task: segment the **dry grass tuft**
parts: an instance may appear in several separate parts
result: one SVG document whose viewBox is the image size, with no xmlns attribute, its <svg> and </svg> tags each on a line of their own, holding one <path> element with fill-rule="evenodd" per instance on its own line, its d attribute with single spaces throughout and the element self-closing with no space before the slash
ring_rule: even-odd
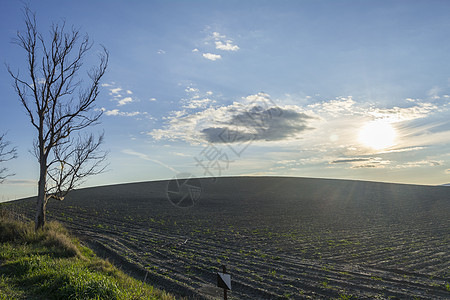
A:
<svg viewBox="0 0 450 300">
<path fill-rule="evenodd" d="M 68 257 L 76 256 L 83 259 L 83 256 L 79 249 L 71 239 L 67 231 L 59 222 L 53 221 L 49 222 L 44 226 L 43 230 L 35 231 L 33 222 L 29 221 L 23 222 L 24 217 L 14 213 L 4 208 L 0 207 L 0 242 L 18 242 L 35 244 L 41 242 L 46 246 L 59 249 L 60 255 Z"/>
<path fill-rule="evenodd" d="M 57 248 L 61 250 L 68 256 L 76 256 L 80 258 L 84 258 L 79 249 L 72 241 L 68 236 L 56 231 L 50 230 L 46 230 L 45 234 L 44 245 Z"/>
</svg>

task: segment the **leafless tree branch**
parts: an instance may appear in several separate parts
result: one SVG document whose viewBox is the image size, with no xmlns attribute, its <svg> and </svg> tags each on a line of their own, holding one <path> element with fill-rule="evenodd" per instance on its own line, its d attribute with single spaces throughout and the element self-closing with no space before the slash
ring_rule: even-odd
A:
<svg viewBox="0 0 450 300">
<path fill-rule="evenodd" d="M 11 143 L 10 142 L 5 140 L 5 134 L 1 134 L 3 135 L 0 135 L 0 163 L 2 163 L 13 159 L 17 157 L 17 151 L 15 147 L 11 147 Z M 5 167 L 1 167 L 0 170 L 0 183 L 4 183 L 3 182 L 7 177 L 12 176 L 15 174 L 7 173 L 8 171 L 9 170 Z"/>
<path fill-rule="evenodd" d="M 45 221 L 45 209 L 48 199 L 52 198 L 62 200 L 68 192 L 77 186 L 90 175 L 94 175 L 103 171 L 106 153 L 98 149 L 103 141 L 103 134 L 97 138 L 90 134 L 81 134 L 81 132 L 91 126 L 98 124 L 103 111 L 95 109 L 95 101 L 99 94 L 100 81 L 105 73 L 108 64 L 109 54 L 106 48 L 102 46 L 98 65 L 83 74 L 83 64 L 85 56 L 92 48 L 93 44 L 87 35 L 82 36 L 77 28 L 67 28 L 65 21 L 53 24 L 50 29 L 50 35 L 47 39 L 37 29 L 35 13 L 25 6 L 24 11 L 26 31 L 17 33 L 15 44 L 25 50 L 28 68 L 26 76 L 22 77 L 18 71 L 14 72 L 11 67 L 7 66 L 8 71 L 14 81 L 13 85 L 21 103 L 25 109 L 32 125 L 36 130 L 36 139 L 34 143 L 34 153 L 40 163 L 40 174 L 38 192 L 38 204 L 36 220 L 36 228 L 42 227 Z M 85 82 L 89 83 L 86 87 Z"/>
</svg>

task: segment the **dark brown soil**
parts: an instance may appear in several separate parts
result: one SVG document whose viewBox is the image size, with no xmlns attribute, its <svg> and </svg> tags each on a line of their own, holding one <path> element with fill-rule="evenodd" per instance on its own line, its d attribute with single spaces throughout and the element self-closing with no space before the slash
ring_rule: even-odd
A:
<svg viewBox="0 0 450 300">
<path fill-rule="evenodd" d="M 356 181 L 269 177 L 238 177 L 238 178 L 201 179 L 202 194 L 199 202 L 191 208 L 176 208 L 167 198 L 168 181 L 138 183 L 91 188 L 74 191 L 64 202 L 50 202 L 48 208 L 48 218 L 59 220 L 98 252 L 131 272 L 137 277 L 163 289 L 194 298 L 217 298 L 223 293 L 215 287 L 216 273 L 224 264 L 232 275 L 232 289 L 228 299 L 302 299 L 306 298 L 323 299 L 450 299 L 450 187 L 433 187 Z M 34 199 L 13 202 L 17 210 L 30 213 L 34 206 Z"/>
</svg>

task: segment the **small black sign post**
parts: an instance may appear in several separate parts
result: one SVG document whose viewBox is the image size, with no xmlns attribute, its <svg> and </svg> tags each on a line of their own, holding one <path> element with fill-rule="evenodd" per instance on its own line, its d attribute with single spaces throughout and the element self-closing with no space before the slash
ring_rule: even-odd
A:
<svg viewBox="0 0 450 300">
<path fill-rule="evenodd" d="M 224 289 L 224 300 L 227 300 L 227 291 L 230 290 L 231 290 L 231 275 L 227 273 L 226 272 L 226 266 L 224 265 L 222 266 L 223 272 L 218 272 L 217 275 L 217 286 Z"/>
</svg>

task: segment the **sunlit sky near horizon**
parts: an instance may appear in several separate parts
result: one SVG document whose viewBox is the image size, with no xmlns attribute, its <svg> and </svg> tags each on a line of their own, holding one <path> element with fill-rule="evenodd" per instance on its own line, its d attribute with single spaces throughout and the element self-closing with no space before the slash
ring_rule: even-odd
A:
<svg viewBox="0 0 450 300">
<path fill-rule="evenodd" d="M 46 35 L 51 23 L 63 20 L 89 34 L 95 45 L 86 60 L 86 66 L 94 64 L 101 44 L 110 51 L 110 60 L 97 102 L 97 108 L 104 111 L 101 123 L 92 129 L 96 132 L 105 132 L 104 150 L 109 150 L 109 171 L 89 179 L 84 186 L 90 186 L 174 178 L 178 173 L 188 173 L 198 177 L 213 176 L 256 175 L 334 178 L 437 185 L 450 182 L 450 17 L 450 1 L 194 1 L 29 1 L 29 7 L 36 12 L 38 28 Z M 35 133 L 12 87 L 12 81 L 4 65 L 0 70 L 1 107 L 0 112 L 0 133 L 7 132 L 7 137 L 18 150 L 18 158 L 5 164 L 15 175 L 0 185 L 0 201 L 37 194 L 38 163 L 30 152 Z M 0 0 L 0 59 L 14 70 L 26 71 L 25 53 L 11 42 L 17 31 L 24 29 L 22 10 L 24 2 Z"/>
</svg>

